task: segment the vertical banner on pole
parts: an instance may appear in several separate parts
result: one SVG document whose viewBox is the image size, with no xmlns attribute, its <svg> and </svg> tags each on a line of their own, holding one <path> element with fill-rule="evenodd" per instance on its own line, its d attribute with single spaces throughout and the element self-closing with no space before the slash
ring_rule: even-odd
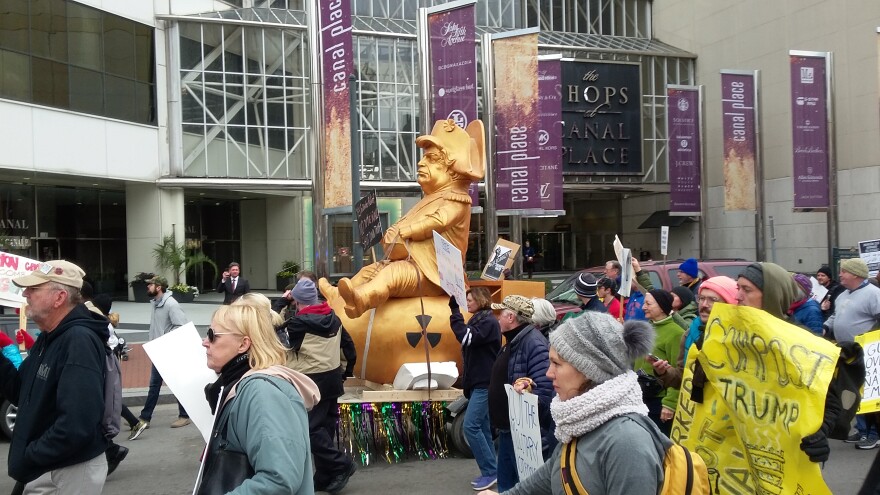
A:
<svg viewBox="0 0 880 495">
<path fill-rule="evenodd" d="M 475 14 L 475 0 L 464 2 L 453 2 L 426 9 L 429 41 L 429 54 L 422 63 L 427 63 L 430 71 L 431 97 L 433 107 L 431 125 L 438 120 L 452 119 L 458 126 L 464 129 L 470 121 L 477 119 L 477 88 Z M 473 182 L 469 190 L 473 206 L 479 206 L 479 196 L 477 183 Z"/>
<path fill-rule="evenodd" d="M 538 120 L 538 80 L 537 27 L 492 36 L 495 65 L 495 125 L 496 131 L 495 189 L 497 210 L 517 210 L 541 208 L 540 179 L 539 175 L 540 157 L 537 140 Z"/>
<path fill-rule="evenodd" d="M 790 51 L 791 94 L 794 197 L 794 209 L 823 209 L 829 207 L 829 150 L 828 127 L 827 70 L 827 52 L 808 52 Z"/>
<path fill-rule="evenodd" d="M 324 167 L 324 210 L 350 207 L 352 202 L 351 179 L 351 127 L 349 77 L 353 71 L 351 2 L 334 2 L 317 0 L 320 14 L 320 48 L 323 79 L 324 113 L 324 141 L 326 152 Z"/>
<path fill-rule="evenodd" d="M 724 204 L 727 211 L 743 210 L 756 211 L 756 178 L 757 142 L 756 79 L 754 71 L 721 71 L 724 192 Z"/>
<path fill-rule="evenodd" d="M 542 57 L 538 63 L 539 111 L 539 125 L 537 139 L 538 148 L 540 155 L 539 174 L 541 198 L 541 208 L 545 210 L 563 210 L 562 145 L 562 106 L 561 83 L 561 60 L 558 56 L 551 59 Z"/>
<path fill-rule="evenodd" d="M 701 216 L 701 159 L 700 86 L 687 86 L 669 85 L 667 89 L 668 103 L 667 115 L 668 123 L 668 151 L 670 194 L 670 215 L 687 216 Z"/>
<path fill-rule="evenodd" d="M 669 226 L 661 226 L 660 252 L 664 257 L 668 255 L 668 250 Z"/>
</svg>

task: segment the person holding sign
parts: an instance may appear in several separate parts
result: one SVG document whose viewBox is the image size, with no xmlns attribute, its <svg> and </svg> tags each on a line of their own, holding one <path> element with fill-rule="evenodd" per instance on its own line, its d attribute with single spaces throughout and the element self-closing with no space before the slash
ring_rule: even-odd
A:
<svg viewBox="0 0 880 495">
<path fill-rule="evenodd" d="M 556 424 L 555 437 L 560 442 L 547 462 L 533 474 L 505 493 L 512 495 L 550 494 L 559 495 L 568 494 L 561 468 L 563 451 L 575 446 L 574 467 L 586 493 L 591 495 L 616 494 L 639 495 L 656 495 L 661 487 L 665 452 L 671 443 L 647 417 L 648 411 L 642 400 L 636 373 L 632 369 L 634 359 L 650 353 L 654 346 L 654 332 L 646 322 L 634 321 L 621 324 L 612 316 L 604 313 L 588 312 L 582 316 L 565 321 L 550 334 L 550 365 L 546 375 L 551 379 L 556 395 L 551 402 L 551 414 Z M 495 493 L 486 490 L 479 495 Z"/>
</svg>

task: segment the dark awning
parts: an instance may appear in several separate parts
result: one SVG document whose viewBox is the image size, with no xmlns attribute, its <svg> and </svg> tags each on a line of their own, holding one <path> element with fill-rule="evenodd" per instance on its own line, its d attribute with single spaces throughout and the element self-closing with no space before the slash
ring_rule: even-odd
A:
<svg viewBox="0 0 880 495">
<path fill-rule="evenodd" d="M 637 229 L 659 228 L 662 226 L 678 227 L 687 221 L 691 220 L 691 217 L 685 216 L 670 216 L 670 210 L 659 210 L 651 214 Z"/>
</svg>

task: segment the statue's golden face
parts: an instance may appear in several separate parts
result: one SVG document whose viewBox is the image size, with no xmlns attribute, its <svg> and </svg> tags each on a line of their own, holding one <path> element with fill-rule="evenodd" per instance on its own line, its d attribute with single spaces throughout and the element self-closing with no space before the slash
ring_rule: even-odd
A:
<svg viewBox="0 0 880 495">
<path fill-rule="evenodd" d="M 435 192 L 451 182 L 452 178 L 449 172 L 450 165 L 448 164 L 445 153 L 435 146 L 429 145 L 425 149 L 422 159 L 418 162 L 417 175 L 417 181 L 425 192 L 428 194 Z"/>
</svg>

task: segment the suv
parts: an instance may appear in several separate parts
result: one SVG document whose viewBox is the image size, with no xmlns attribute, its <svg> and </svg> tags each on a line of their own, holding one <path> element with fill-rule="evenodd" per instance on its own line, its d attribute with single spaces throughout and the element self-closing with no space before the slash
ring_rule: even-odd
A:
<svg viewBox="0 0 880 495">
<path fill-rule="evenodd" d="M 590 273 L 598 279 L 604 275 L 604 265 L 584 269 L 569 276 L 552 291 L 544 297 L 554 305 L 558 319 L 570 311 L 579 312 L 581 303 L 574 291 L 573 285 L 576 278 L 582 273 Z M 684 260 L 671 260 L 667 261 L 650 261 L 640 262 L 641 271 L 646 272 L 655 288 L 661 288 L 668 291 L 679 285 L 677 277 L 678 267 Z M 753 262 L 741 259 L 711 259 L 711 260 L 698 260 L 699 278 L 704 279 L 716 276 L 723 275 L 736 279 L 745 267 Z"/>
</svg>

